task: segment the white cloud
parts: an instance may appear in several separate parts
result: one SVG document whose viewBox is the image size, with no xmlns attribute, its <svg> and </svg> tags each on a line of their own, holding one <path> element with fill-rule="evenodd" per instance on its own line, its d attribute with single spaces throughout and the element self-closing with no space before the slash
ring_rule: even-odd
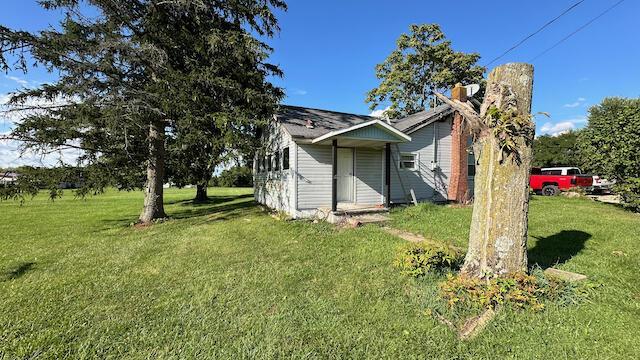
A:
<svg viewBox="0 0 640 360">
<path fill-rule="evenodd" d="M 18 141 L 8 140 L 0 140 L 0 168 L 8 168 L 22 166 L 51 167 L 57 165 L 61 162 L 70 165 L 75 165 L 77 161 L 78 157 L 82 155 L 82 151 L 75 149 L 67 149 L 46 154 L 41 154 L 31 150 L 22 152 Z"/>
<path fill-rule="evenodd" d="M 388 119 L 388 116 L 386 116 L 385 112 L 390 109 L 390 106 L 387 107 L 383 109 L 381 109 L 374 110 L 368 115 L 377 118 Z"/>
<path fill-rule="evenodd" d="M 28 81 L 21 78 L 15 76 L 11 76 L 7 75 L 6 77 L 11 80 L 14 81 L 19 84 L 23 86 L 27 86 L 29 83 Z"/>
<path fill-rule="evenodd" d="M 4 140 L 0 139 L 0 167 L 15 167 L 24 165 L 37 166 L 54 166 L 58 164 L 62 161 L 66 164 L 74 165 L 82 152 L 76 149 L 67 149 L 46 154 L 42 154 L 31 150 L 22 152 L 20 148 L 20 142 L 12 140 Z M 0 94 L 0 131 L 9 130 L 5 132 L 0 132 L 0 137 L 8 135 L 12 128 L 26 115 L 39 110 L 9 111 L 6 104 L 10 97 L 10 94 Z M 69 103 L 60 98 L 53 101 L 39 100 L 30 100 L 23 104 L 24 107 L 49 106 Z"/>
<path fill-rule="evenodd" d="M 293 94 L 296 95 L 304 96 L 305 95 L 309 93 L 306 90 L 302 89 L 292 89 Z"/>
<path fill-rule="evenodd" d="M 582 116 L 576 118 L 564 120 L 556 123 L 548 122 L 542 125 L 539 130 L 539 134 L 546 135 L 557 136 L 568 132 L 577 128 L 581 124 L 587 122 L 586 117 Z"/>
<path fill-rule="evenodd" d="M 585 103 L 586 99 L 582 97 L 579 97 L 575 102 L 566 104 L 563 106 L 569 108 L 574 108 L 582 105 Z"/>
</svg>

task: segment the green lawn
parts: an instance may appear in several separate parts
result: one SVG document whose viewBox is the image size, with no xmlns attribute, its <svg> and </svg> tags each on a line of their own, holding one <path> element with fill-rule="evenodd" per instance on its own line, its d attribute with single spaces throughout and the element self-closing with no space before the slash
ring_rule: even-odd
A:
<svg viewBox="0 0 640 360">
<path fill-rule="evenodd" d="M 530 213 L 530 262 L 583 273 L 604 286 L 597 288 L 586 303 L 567 307 L 551 306 L 541 313 L 503 309 L 483 333 L 470 342 L 459 342 L 453 332 L 424 313 L 436 303 L 436 283 L 442 280 L 434 276 L 418 280 L 401 276 L 391 265 L 401 241 L 372 226 L 356 229 L 337 229 L 329 225 L 298 221 L 278 221 L 260 211 L 253 203 L 248 189 L 211 189 L 212 203 L 196 206 L 189 201 L 195 190 L 169 190 L 166 197 L 167 211 L 174 220 L 144 229 L 130 227 L 140 211 L 143 194 L 111 192 L 84 200 L 74 199 L 69 193 L 52 204 L 43 196 L 21 205 L 11 202 L 0 202 L 0 358 L 122 357 L 135 358 L 441 358 L 640 359 L 640 216 L 585 199 L 533 198 Z M 468 231 L 471 209 L 423 205 L 392 212 L 395 226 L 464 246 Z"/>
</svg>

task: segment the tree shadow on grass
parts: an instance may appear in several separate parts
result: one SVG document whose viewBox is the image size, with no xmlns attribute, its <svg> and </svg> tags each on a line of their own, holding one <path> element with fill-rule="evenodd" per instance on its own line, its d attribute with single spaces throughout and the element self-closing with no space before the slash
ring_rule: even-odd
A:
<svg viewBox="0 0 640 360">
<path fill-rule="evenodd" d="M 221 220 L 234 218 L 245 214 L 248 209 L 255 208 L 256 204 L 252 199 L 239 199 L 242 198 L 248 198 L 244 196 L 236 197 L 234 200 L 222 202 L 215 201 L 194 203 L 187 208 L 182 210 L 170 212 L 169 216 L 173 219 L 183 219 L 197 217 L 207 216 L 212 219 Z"/>
<path fill-rule="evenodd" d="M 208 206 L 225 203 L 245 198 L 252 198 L 254 194 L 241 194 L 239 195 L 210 196 L 205 200 L 198 201 L 191 199 L 185 200 L 181 200 L 165 201 L 164 205 L 174 205 L 178 204 L 182 206 L 196 206 L 194 207 Z"/>
<path fill-rule="evenodd" d="M 575 230 L 564 230 L 547 237 L 534 237 L 537 241 L 534 247 L 528 251 L 529 264 L 533 265 L 537 265 L 543 269 L 551 267 L 557 264 L 563 264 L 584 249 L 585 243 L 592 235 L 583 231 Z"/>
<path fill-rule="evenodd" d="M 4 271 L 0 274 L 0 282 L 2 282 L 16 279 L 21 277 L 28 272 L 34 269 L 36 262 L 22 262 L 16 266 L 11 269 Z"/>
<path fill-rule="evenodd" d="M 209 196 L 207 201 L 181 200 L 164 202 L 168 217 L 172 220 L 202 217 L 206 216 L 205 222 L 212 220 L 223 220 L 236 218 L 248 214 L 250 210 L 257 211 L 256 203 L 253 199 L 253 194 L 240 194 L 242 195 L 218 196 Z M 138 219 L 129 217 L 123 218 L 103 220 L 106 226 L 98 231 L 110 229 L 114 226 L 129 227 Z M 178 210 L 171 207 L 167 207 L 167 205 L 176 205 L 180 206 Z"/>
</svg>

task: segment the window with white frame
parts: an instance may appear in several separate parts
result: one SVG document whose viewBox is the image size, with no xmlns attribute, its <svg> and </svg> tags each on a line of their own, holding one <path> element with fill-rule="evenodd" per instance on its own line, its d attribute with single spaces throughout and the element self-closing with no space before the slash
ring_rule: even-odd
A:
<svg viewBox="0 0 640 360">
<path fill-rule="evenodd" d="M 418 154 L 416 153 L 402 153 L 400 154 L 399 163 L 399 167 L 400 169 L 409 170 L 414 170 L 412 171 L 418 170 Z"/>
</svg>

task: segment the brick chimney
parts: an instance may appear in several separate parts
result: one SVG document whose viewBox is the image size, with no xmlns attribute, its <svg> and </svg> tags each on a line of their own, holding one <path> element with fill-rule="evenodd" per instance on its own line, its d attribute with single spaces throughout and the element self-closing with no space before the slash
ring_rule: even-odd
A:
<svg viewBox="0 0 640 360">
<path fill-rule="evenodd" d="M 468 155 L 467 150 L 468 136 L 468 132 L 464 125 L 462 114 L 455 110 L 452 128 L 451 163 L 451 170 L 450 181 L 448 189 L 448 200 L 459 203 L 464 203 L 468 201 L 469 194 L 468 187 Z M 467 102 L 467 96 L 466 89 L 459 82 L 451 91 L 451 99 L 463 102 Z"/>
</svg>

